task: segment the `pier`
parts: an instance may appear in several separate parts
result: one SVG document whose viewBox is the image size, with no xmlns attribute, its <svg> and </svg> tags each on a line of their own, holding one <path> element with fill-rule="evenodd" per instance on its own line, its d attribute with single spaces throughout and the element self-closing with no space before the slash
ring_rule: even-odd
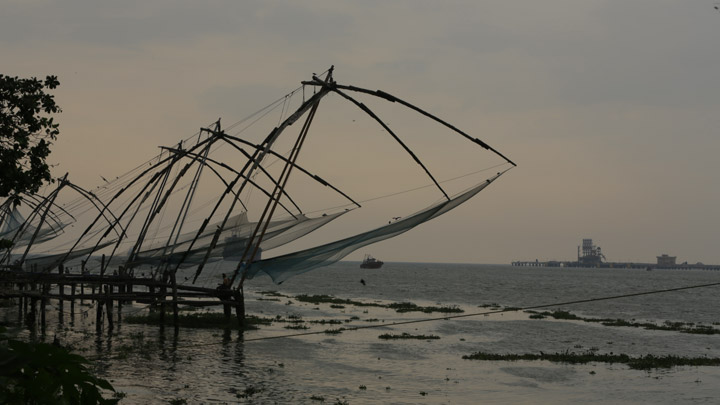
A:
<svg viewBox="0 0 720 405">
<path fill-rule="evenodd" d="M 683 270 L 720 270 L 720 265 L 692 264 L 676 264 L 660 265 L 656 263 L 626 262 L 603 262 L 588 264 L 576 261 L 542 261 L 536 260 L 534 261 L 514 261 L 510 264 L 515 267 L 551 267 L 574 268 L 601 268 L 632 269 L 640 269 L 651 270 L 660 269 Z"/>
<path fill-rule="evenodd" d="M 178 328 L 178 309 L 179 305 L 201 307 L 223 305 L 225 315 L 229 321 L 234 307 L 240 326 L 244 325 L 245 317 L 244 297 L 241 291 L 221 288 L 215 289 L 177 284 L 171 275 L 164 281 L 150 278 L 125 275 L 71 274 L 63 272 L 62 267 L 58 273 L 39 273 L 11 270 L 0 270 L 0 300 L 17 299 L 18 321 L 33 326 L 39 321 L 40 325 L 44 330 L 47 307 L 51 299 L 57 302 L 59 321 L 63 323 L 65 303 L 69 304 L 69 316 L 74 318 L 76 302 L 82 304 L 86 301 L 95 302 L 96 328 L 99 334 L 107 323 L 108 330 L 114 329 L 115 321 L 120 322 L 122 315 L 122 306 L 133 302 L 149 304 L 159 309 L 161 324 L 164 324 L 165 309 L 172 309 L 173 325 Z"/>
<path fill-rule="evenodd" d="M 580 268 L 608 268 L 641 269 L 649 270 L 660 269 L 685 270 L 720 270 L 720 265 L 707 265 L 702 263 L 688 264 L 688 262 L 684 262 L 680 264 L 676 264 L 676 256 L 670 256 L 666 254 L 657 257 L 657 263 L 629 262 L 608 262 L 600 247 L 595 245 L 592 239 L 585 238 L 577 248 L 577 261 L 560 261 L 556 260 L 546 261 L 512 261 L 511 265 L 517 267 L 557 267 Z"/>
</svg>

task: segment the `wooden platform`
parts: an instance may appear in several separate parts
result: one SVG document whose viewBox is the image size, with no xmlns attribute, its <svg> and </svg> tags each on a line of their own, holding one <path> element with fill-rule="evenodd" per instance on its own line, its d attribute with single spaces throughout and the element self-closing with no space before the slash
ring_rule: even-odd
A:
<svg viewBox="0 0 720 405">
<path fill-rule="evenodd" d="M 178 285 L 171 273 L 164 281 L 151 278 L 119 275 L 68 274 L 60 267 L 58 273 L 37 273 L 12 270 L 0 270 L 0 299 L 18 299 L 19 317 L 33 323 L 37 322 L 36 311 L 40 304 L 40 324 L 44 329 L 45 317 L 45 308 L 49 300 L 56 300 L 61 312 L 66 301 L 70 303 L 71 314 L 74 314 L 74 304 L 78 301 L 83 304 L 85 300 L 96 303 L 96 327 L 100 332 L 107 320 L 109 330 L 114 327 L 113 310 L 117 306 L 117 316 L 119 321 L 121 315 L 122 305 L 134 302 L 145 303 L 159 307 L 162 323 L 166 305 L 170 305 L 173 311 L 174 325 L 178 327 L 178 305 L 201 307 L 222 305 L 226 316 L 230 318 L 233 306 L 240 324 L 244 325 L 244 299 L 241 291 L 229 289 L 216 289 L 187 285 Z"/>
</svg>

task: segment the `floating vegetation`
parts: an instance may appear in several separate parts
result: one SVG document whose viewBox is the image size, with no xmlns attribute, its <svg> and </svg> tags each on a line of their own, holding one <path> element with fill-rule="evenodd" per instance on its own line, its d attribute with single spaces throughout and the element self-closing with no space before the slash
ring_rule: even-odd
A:
<svg viewBox="0 0 720 405">
<path fill-rule="evenodd" d="M 315 395 L 313 395 L 309 398 L 313 401 L 325 402 L 325 398 L 321 396 Z"/>
<path fill-rule="evenodd" d="M 385 334 L 379 335 L 378 338 L 387 340 L 402 339 L 407 339 L 428 340 L 433 340 L 440 339 L 440 337 L 435 335 L 412 335 L 408 333 L 402 333 L 401 335 Z"/>
<path fill-rule="evenodd" d="M 347 329 L 343 328 L 338 328 L 336 329 L 328 329 L 324 331 L 325 334 L 336 335 L 341 333 L 345 330 Z"/>
<path fill-rule="evenodd" d="M 252 386 L 248 386 L 243 392 L 236 395 L 239 398 L 250 398 L 256 394 L 261 392 L 264 390 L 261 388 L 256 388 Z"/>
<path fill-rule="evenodd" d="M 308 323 L 319 324 L 323 325 L 326 324 L 341 324 L 345 323 L 343 321 L 331 319 L 327 320 L 323 319 L 324 320 L 314 320 L 308 321 Z"/>
<path fill-rule="evenodd" d="M 294 325 L 288 325 L 284 326 L 285 329 L 298 330 L 305 330 L 309 329 L 309 327 L 304 325 L 296 324 Z"/>
<path fill-rule="evenodd" d="M 334 309 L 342 309 L 347 308 L 344 305 L 332 304 L 329 306 Z"/>
<path fill-rule="evenodd" d="M 237 317 L 233 316 L 228 318 L 222 313 L 214 313 L 207 312 L 203 313 L 183 314 L 178 315 L 178 322 L 179 326 L 193 328 L 226 328 L 241 329 Z M 145 315 L 129 315 L 124 318 L 123 322 L 134 324 L 144 324 L 159 325 L 161 322 L 160 312 L 152 312 Z M 271 325 L 273 318 L 264 318 L 248 315 L 245 319 L 245 330 L 256 330 L 258 325 Z M 164 325 L 173 325 L 173 315 L 166 312 L 164 320 Z"/>
<path fill-rule="evenodd" d="M 551 313 L 543 312 L 545 313 L 542 314 L 551 316 L 556 319 L 567 320 L 582 320 L 584 319 L 567 311 L 563 311 L 559 310 Z"/>
<path fill-rule="evenodd" d="M 279 292 L 272 290 L 268 290 L 270 291 L 261 291 L 257 293 L 265 296 L 278 297 L 287 298 L 291 298 L 293 297 L 284 294 L 278 293 Z"/>
<path fill-rule="evenodd" d="M 544 360 L 558 363 L 581 364 L 586 364 L 592 362 L 598 362 L 614 364 L 625 364 L 632 369 L 643 370 L 648 370 L 658 368 L 670 368 L 678 366 L 720 366 L 720 358 L 698 357 L 684 357 L 671 355 L 661 356 L 655 356 L 651 354 L 637 357 L 632 357 L 626 354 L 599 354 L 593 351 L 589 351 L 580 353 L 566 351 L 558 353 L 550 354 L 541 352 L 537 354 L 497 354 L 481 352 L 463 356 L 462 358 L 468 360 L 476 360 L 497 361 Z"/>
<path fill-rule="evenodd" d="M 407 302 L 401 303 L 393 303 L 388 305 L 389 308 L 395 309 L 397 313 L 413 312 L 417 312 L 430 313 L 434 312 L 449 313 L 460 313 L 465 312 L 458 307 L 454 306 L 435 307 L 433 306 L 425 307 L 419 306 L 415 304 Z"/>
<path fill-rule="evenodd" d="M 282 301 L 278 298 L 263 298 L 261 297 L 256 299 L 258 301 L 272 301 L 279 302 Z"/>
<path fill-rule="evenodd" d="M 331 304 L 331 308 L 341 308 L 340 305 L 349 305 L 369 307 L 376 307 L 394 309 L 397 313 L 414 312 L 419 312 L 430 313 L 434 312 L 449 313 L 461 313 L 465 311 L 456 306 L 446 306 L 440 307 L 432 306 L 424 307 L 408 302 L 386 304 L 372 303 L 368 303 L 346 299 L 341 299 L 326 295 L 299 295 L 294 297 L 297 301 L 318 304 L 322 303 Z"/>
<path fill-rule="evenodd" d="M 367 390 L 367 387 L 364 385 L 360 385 L 359 388 L 361 390 Z"/>
<path fill-rule="evenodd" d="M 326 295 L 313 295 L 311 296 L 302 294 L 294 297 L 297 301 L 316 304 L 325 303 L 339 305 L 369 306 L 381 307 L 384 305 L 373 303 L 364 303 L 359 301 L 355 301 L 347 299 L 342 299 L 336 298 L 332 296 Z"/>
<path fill-rule="evenodd" d="M 659 325 L 651 322 L 633 322 L 620 319 L 600 318 L 586 318 L 578 316 L 567 311 L 559 311 L 534 313 L 528 317 L 531 319 L 542 319 L 547 317 L 551 317 L 555 319 L 566 320 L 577 320 L 586 322 L 599 323 L 605 326 L 624 327 L 640 327 L 649 330 L 676 331 L 684 333 L 713 335 L 711 334 L 720 334 L 720 330 L 708 325 L 698 325 L 694 323 L 678 322 L 665 321 L 664 323 Z"/>
<path fill-rule="evenodd" d="M 284 318 L 280 315 L 276 315 L 276 317 L 272 319 L 272 322 L 279 322 L 296 323 L 296 324 L 305 322 L 300 315 L 291 315 L 286 319 Z"/>
</svg>

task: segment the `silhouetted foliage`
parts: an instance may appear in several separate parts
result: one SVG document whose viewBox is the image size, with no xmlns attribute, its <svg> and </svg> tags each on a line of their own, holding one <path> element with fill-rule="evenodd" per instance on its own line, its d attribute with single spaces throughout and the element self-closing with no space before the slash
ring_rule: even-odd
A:
<svg viewBox="0 0 720 405">
<path fill-rule="evenodd" d="M 60 84 L 56 76 L 47 76 L 44 81 L 36 78 L 23 78 L 0 75 L 0 197 L 14 198 L 20 193 L 35 193 L 44 182 L 52 181 L 46 159 L 50 152 L 51 141 L 54 141 L 59 133 L 58 126 L 51 115 L 62 111 L 56 104 L 53 96 L 45 91 L 54 89 Z"/>
<path fill-rule="evenodd" d="M 52 344 L 40 343 L 29 343 L 11 339 L 3 334 L 4 329 L 0 326 L 0 403 L 7 404 L 115 404 L 119 402 L 117 398 L 104 399 L 101 390 L 116 391 L 108 381 L 94 376 L 86 367 L 88 361 L 81 356 L 71 353 L 66 349 Z"/>
</svg>

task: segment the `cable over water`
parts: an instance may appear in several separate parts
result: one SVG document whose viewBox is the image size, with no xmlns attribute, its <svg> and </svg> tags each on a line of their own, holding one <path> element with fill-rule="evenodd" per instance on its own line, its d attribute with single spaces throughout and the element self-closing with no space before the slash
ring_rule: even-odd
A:
<svg viewBox="0 0 720 405">
<path fill-rule="evenodd" d="M 631 293 L 604 297 L 598 297 L 580 300 L 558 302 L 527 306 L 520 308 L 505 309 L 488 311 L 466 314 L 427 318 L 422 319 L 379 324 L 373 325 L 355 326 L 343 327 L 343 332 L 365 329 L 384 328 L 392 326 L 415 324 L 481 316 L 509 312 L 532 310 L 565 305 L 605 301 L 631 297 L 643 296 L 703 288 L 720 286 L 720 282 L 695 285 Z M 325 334 L 327 331 L 312 331 L 272 336 L 268 336 L 253 338 L 244 338 L 242 342 L 252 342 Z M 208 346 L 220 344 L 224 344 L 226 342 L 210 342 L 210 343 L 187 345 L 179 345 L 178 348 L 185 348 L 201 346 Z"/>
</svg>

